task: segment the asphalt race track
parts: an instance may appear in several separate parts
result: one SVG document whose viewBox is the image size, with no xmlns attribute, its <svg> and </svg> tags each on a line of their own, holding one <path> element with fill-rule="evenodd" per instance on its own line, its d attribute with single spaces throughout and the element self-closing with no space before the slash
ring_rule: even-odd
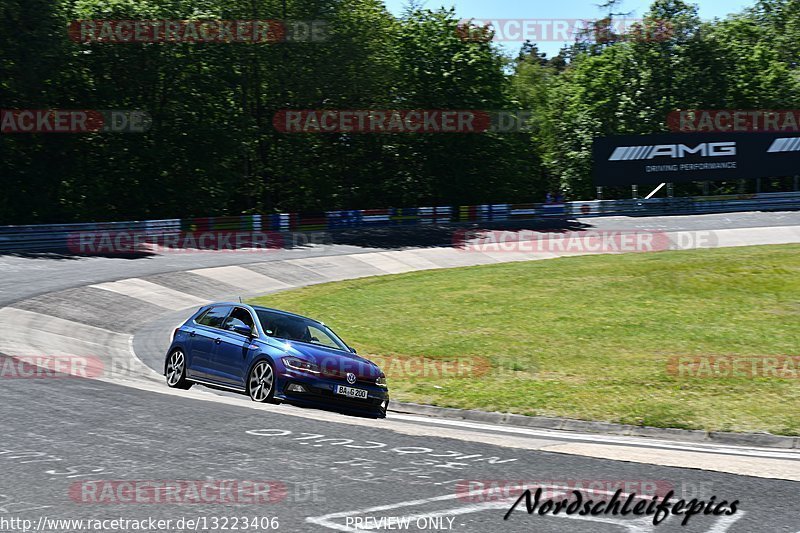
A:
<svg viewBox="0 0 800 533">
<path fill-rule="evenodd" d="M 685 529 L 668 519 L 657 531 L 795 531 L 797 527 L 797 483 L 579 457 L 555 453 L 535 452 L 439 437 L 435 425 L 424 435 L 411 435 L 365 425 L 356 426 L 283 415 L 268 409 L 259 410 L 157 394 L 109 384 L 66 378 L 55 386 L 43 380 L 31 385 L 22 379 L 2 388 L 3 418 L 9 424 L 2 438 L 2 507 L 11 515 L 28 517 L 36 523 L 41 515 L 50 518 L 181 518 L 239 516 L 278 516 L 281 531 L 345 530 L 347 516 L 372 516 L 435 515 L 442 512 L 454 518 L 454 531 L 652 531 L 652 525 L 645 521 L 621 520 L 616 524 L 514 514 L 507 523 L 502 518 L 509 504 L 474 503 L 458 489 L 459 480 L 618 480 L 674 486 L 679 494 L 742 501 L 742 509 L 733 523 L 725 518 L 695 517 Z M 218 504 L 111 504 L 74 502 L 67 493 L 80 480 L 273 480 L 285 486 L 285 496 L 279 501 L 237 506 Z M 453 452 L 474 458 L 457 460 L 440 456 Z"/>
<path fill-rule="evenodd" d="M 147 527 L 146 531 L 357 531 L 361 528 L 387 530 L 372 520 L 405 518 L 408 531 L 670 532 L 800 532 L 800 446 L 788 449 L 714 444 L 657 439 L 551 431 L 390 413 L 386 420 L 373 420 L 296 407 L 254 404 L 244 397 L 197 387 L 185 392 L 169 390 L 158 375 L 168 334 L 190 309 L 207 300 L 263 293 L 303 284 L 413 270 L 522 259 L 460 253 L 446 248 L 449 236 L 431 231 L 424 243 L 403 232 L 332 236 L 329 244 L 262 253 L 200 253 L 130 258 L 82 258 L 54 255 L 0 256 L 0 353 L 9 356 L 88 353 L 107 366 L 98 380 L 63 376 L 57 379 L 3 379 L 0 389 L 0 531 L 22 531 L 17 518 L 30 520 L 30 531 L 89 531 L 87 524 L 54 524 L 53 519 L 172 520 L 168 527 Z M 736 515 L 696 515 L 683 527 L 675 515 L 654 527 L 652 517 L 595 517 L 527 515 L 522 504 L 506 521 L 503 517 L 514 501 L 482 488 L 511 487 L 521 483 L 556 487 L 592 486 L 596 500 L 609 499 L 618 486 L 625 494 L 674 491 L 676 498 L 739 502 Z M 684 232 L 718 230 L 721 245 L 800 241 L 800 213 L 751 213 L 680 217 L 581 219 L 576 227 Z M 170 488 L 203 485 L 251 488 L 223 491 L 229 497 L 169 498 Z M 134 530 L 105 523 L 103 531 Z M 245 527 L 245 520 L 257 522 L 259 527 Z"/>
</svg>

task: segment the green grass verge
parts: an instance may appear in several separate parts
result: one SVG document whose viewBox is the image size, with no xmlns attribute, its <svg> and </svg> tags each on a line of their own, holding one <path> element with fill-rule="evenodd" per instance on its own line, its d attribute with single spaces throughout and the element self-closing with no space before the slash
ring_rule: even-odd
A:
<svg viewBox="0 0 800 533">
<path fill-rule="evenodd" d="M 412 273 L 325 284 L 257 298 L 254 302 L 322 319 L 363 355 L 393 356 L 393 361 L 476 359 L 489 361 L 492 367 L 481 371 L 415 376 L 401 370 L 418 367 L 398 366 L 387 371 L 393 399 L 443 406 L 664 427 L 729 431 L 762 431 L 790 435 L 800 435 L 800 379 L 754 378 L 741 377 L 708 379 L 676 376 L 667 371 L 670 356 L 758 355 L 763 356 L 800 355 L 800 245 L 786 245 L 645 254 L 579 257 Z"/>
</svg>

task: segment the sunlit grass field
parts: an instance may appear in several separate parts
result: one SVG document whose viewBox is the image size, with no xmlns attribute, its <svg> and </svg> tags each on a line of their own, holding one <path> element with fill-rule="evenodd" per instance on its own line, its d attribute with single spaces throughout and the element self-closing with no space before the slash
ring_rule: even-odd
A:
<svg viewBox="0 0 800 533">
<path fill-rule="evenodd" d="M 319 285 L 257 298 L 256 303 L 292 311 L 324 321 L 363 355 L 394 362 L 387 371 L 392 399 L 443 406 L 604 421 L 650 426 L 730 431 L 767 431 L 778 434 L 800 435 L 800 379 L 733 377 L 711 379 L 679 376 L 667 371 L 671 356 L 800 356 L 800 246 L 789 245 L 624 255 L 579 257 L 402 274 Z M 425 361 L 471 361 L 475 371 L 430 372 L 415 376 L 402 361 L 420 362 Z"/>
</svg>

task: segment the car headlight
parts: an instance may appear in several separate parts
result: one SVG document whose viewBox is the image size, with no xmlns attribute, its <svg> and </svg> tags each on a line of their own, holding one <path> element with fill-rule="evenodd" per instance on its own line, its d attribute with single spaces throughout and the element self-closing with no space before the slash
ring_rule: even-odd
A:
<svg viewBox="0 0 800 533">
<path fill-rule="evenodd" d="M 379 376 L 376 381 L 376 385 L 383 387 L 388 387 L 387 381 L 385 376 Z"/>
<path fill-rule="evenodd" d="M 319 366 L 315 363 L 305 361 L 295 357 L 286 357 L 282 359 L 284 365 L 292 369 L 316 374 L 320 373 Z"/>
</svg>

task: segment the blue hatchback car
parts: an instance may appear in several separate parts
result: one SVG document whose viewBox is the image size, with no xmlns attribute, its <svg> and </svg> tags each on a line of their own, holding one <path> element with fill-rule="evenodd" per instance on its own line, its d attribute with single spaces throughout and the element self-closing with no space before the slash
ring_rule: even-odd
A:
<svg viewBox="0 0 800 533">
<path fill-rule="evenodd" d="M 389 398 L 385 375 L 376 364 L 360 356 L 323 323 L 298 315 L 273 309 L 236 303 L 215 303 L 203 307 L 175 331 L 166 357 L 164 372 L 169 388 L 186 389 L 197 383 L 248 394 L 253 401 L 272 403 L 284 402 L 368 415 L 382 418 L 386 416 Z"/>
</svg>

